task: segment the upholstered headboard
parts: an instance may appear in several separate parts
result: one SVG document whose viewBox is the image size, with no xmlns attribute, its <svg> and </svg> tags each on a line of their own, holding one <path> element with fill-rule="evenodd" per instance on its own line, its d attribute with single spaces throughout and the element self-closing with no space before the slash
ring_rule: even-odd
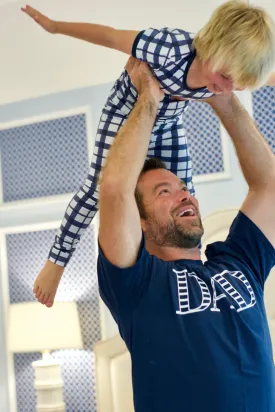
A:
<svg viewBox="0 0 275 412">
<path fill-rule="evenodd" d="M 95 344 L 96 368 L 97 396 L 98 404 L 98 412 L 134 412 L 132 397 L 131 370 L 131 360 L 126 347 L 119 334 L 107 340 Z M 237 209 L 230 209 L 228 210 L 218 211 L 203 220 L 205 232 L 202 242 L 203 246 L 202 253 L 202 260 L 206 260 L 204 254 L 206 245 L 215 241 L 224 240 L 228 233 L 229 228 L 238 211 Z M 266 284 L 265 295 L 265 299 L 269 323 L 273 342 L 274 352 L 275 354 L 275 301 L 274 297 L 275 285 L 275 269 L 273 269 Z"/>
</svg>

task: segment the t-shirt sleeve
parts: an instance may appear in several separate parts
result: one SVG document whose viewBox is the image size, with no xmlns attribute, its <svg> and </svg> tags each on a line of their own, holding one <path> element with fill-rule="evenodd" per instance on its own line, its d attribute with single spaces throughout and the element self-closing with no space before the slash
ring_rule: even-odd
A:
<svg viewBox="0 0 275 412">
<path fill-rule="evenodd" d="M 147 289 L 152 275 L 151 266 L 151 255 L 146 250 L 144 244 L 144 239 L 142 239 L 137 260 L 134 266 L 127 268 L 119 268 L 108 261 L 99 244 L 99 251 L 97 268 L 98 272 L 99 291 L 102 298 L 117 322 L 121 316 L 131 313 L 135 308 Z"/>
<path fill-rule="evenodd" d="M 210 246 L 208 252 L 206 249 L 206 255 L 209 259 L 214 253 L 215 255 L 224 254 L 230 259 L 230 257 L 248 265 L 259 282 L 263 286 L 272 268 L 275 264 L 275 249 L 255 223 L 248 218 L 245 214 L 240 211 L 232 223 L 228 236 L 225 242 L 216 242 Z"/>
<path fill-rule="evenodd" d="M 132 56 L 146 62 L 153 68 L 156 69 L 167 66 L 168 63 L 177 61 L 185 57 L 191 52 L 190 47 L 192 41 L 189 33 L 182 30 L 164 28 L 159 30 L 152 28 L 139 32 L 134 42 L 132 49 Z"/>
</svg>

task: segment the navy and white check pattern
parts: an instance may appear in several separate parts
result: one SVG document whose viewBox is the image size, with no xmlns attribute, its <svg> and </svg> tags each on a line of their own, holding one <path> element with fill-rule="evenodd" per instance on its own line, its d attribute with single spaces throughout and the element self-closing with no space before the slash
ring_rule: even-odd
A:
<svg viewBox="0 0 275 412">
<path fill-rule="evenodd" d="M 206 88 L 195 89 L 189 89 L 186 83 L 186 78 L 189 69 L 196 55 L 195 49 L 193 51 L 192 43 L 195 35 L 179 29 L 172 29 L 166 28 L 159 30 L 150 28 L 138 34 L 134 43 L 132 52 L 133 56 L 149 64 L 166 94 L 173 95 L 195 99 L 200 99 L 208 97 L 212 95 Z"/>
<path fill-rule="evenodd" d="M 151 67 L 165 93 L 165 97 L 159 106 L 156 123 L 152 132 L 148 153 L 148 157 L 157 157 L 164 161 L 169 169 L 183 179 L 191 193 L 194 194 L 194 188 L 192 182 L 192 166 L 184 130 L 182 115 L 188 106 L 188 101 L 171 100 L 171 95 L 191 98 L 197 100 L 213 95 L 205 88 L 190 90 L 186 84 L 186 76 L 196 54 L 192 48 L 193 35 L 182 30 L 165 28 L 159 31 L 151 28 L 140 33 L 134 43 L 133 48 L 133 55 L 139 59 L 146 61 Z M 98 208 L 98 178 L 101 170 L 105 163 L 106 157 L 118 131 L 125 121 L 133 108 L 137 98 L 137 92 L 129 77 L 128 73 L 124 71 L 113 87 L 102 113 L 98 129 L 93 157 L 88 176 L 83 186 L 75 195 L 68 206 L 60 228 L 55 238 L 55 242 L 50 251 L 49 259 L 61 266 L 66 266 L 81 236 L 92 220 Z"/>
</svg>

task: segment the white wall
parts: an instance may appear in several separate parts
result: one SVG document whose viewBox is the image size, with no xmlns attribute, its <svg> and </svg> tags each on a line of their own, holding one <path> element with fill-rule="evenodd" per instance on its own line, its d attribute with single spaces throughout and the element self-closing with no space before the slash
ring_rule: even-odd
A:
<svg viewBox="0 0 275 412">
<path fill-rule="evenodd" d="M 19 10 L 25 4 L 21 1 L 14 1 L 1 7 L 0 16 L 0 48 L 1 52 L 0 83 L 0 105 L 39 96 L 108 82 L 115 79 L 124 66 L 127 56 L 121 53 L 62 36 L 52 35 L 45 32 Z M 207 7 L 202 7 L 201 0 L 195 0 L 191 2 L 186 0 L 154 1 L 142 0 L 136 1 L 118 0 L 114 3 L 110 2 L 103 2 L 99 0 L 50 0 L 46 2 L 42 0 L 32 0 L 31 5 L 52 17 L 60 20 L 92 22 L 122 28 L 139 30 L 151 26 L 162 27 L 160 26 L 180 27 L 195 31 L 207 20 L 215 6 L 223 2 L 218 0 L 207 0 Z"/>
</svg>

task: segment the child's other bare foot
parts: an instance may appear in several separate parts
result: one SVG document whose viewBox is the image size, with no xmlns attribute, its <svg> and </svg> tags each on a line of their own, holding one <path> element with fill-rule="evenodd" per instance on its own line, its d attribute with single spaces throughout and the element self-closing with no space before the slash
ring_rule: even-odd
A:
<svg viewBox="0 0 275 412">
<path fill-rule="evenodd" d="M 41 303 L 46 305 L 48 307 L 52 307 L 54 302 L 55 295 L 62 275 L 64 271 L 64 267 L 58 266 L 60 265 L 55 264 L 48 260 L 40 272 L 35 281 L 33 291 L 37 300 Z"/>
</svg>

